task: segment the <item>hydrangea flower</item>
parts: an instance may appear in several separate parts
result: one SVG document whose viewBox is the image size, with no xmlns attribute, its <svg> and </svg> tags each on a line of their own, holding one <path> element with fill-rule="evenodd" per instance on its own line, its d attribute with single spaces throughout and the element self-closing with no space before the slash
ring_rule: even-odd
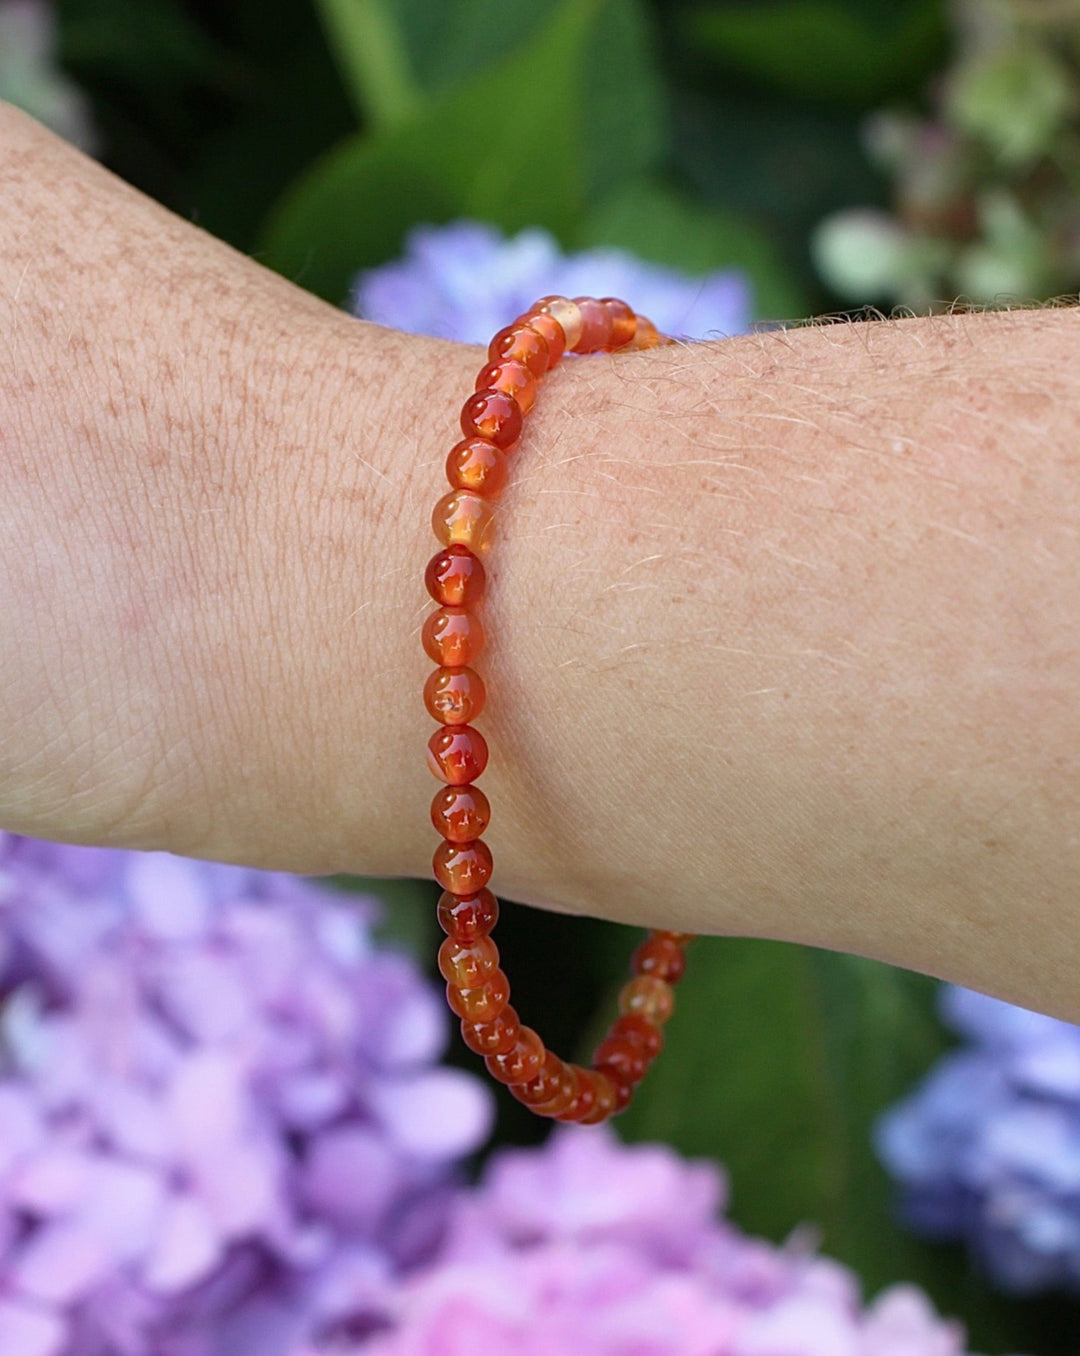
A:
<svg viewBox="0 0 1080 1356">
<path fill-rule="evenodd" d="M 959 1356 L 966 1348 L 960 1325 L 939 1318 L 918 1289 L 895 1287 L 864 1308 L 854 1276 L 845 1267 L 816 1255 L 807 1239 L 795 1238 L 783 1249 L 745 1236 L 716 1214 L 725 1199 L 724 1178 L 713 1164 L 687 1162 L 662 1146 L 623 1147 L 607 1128 L 558 1129 L 542 1149 L 504 1151 L 493 1158 L 479 1187 L 459 1195 L 447 1239 L 434 1264 L 410 1273 L 388 1288 L 358 1287 L 353 1316 L 364 1338 L 353 1344 L 302 1343 L 290 1356 L 563 1356 L 573 1352 L 595 1356 Z"/>
<path fill-rule="evenodd" d="M 410 233 L 403 258 L 362 274 L 354 287 L 353 310 L 364 318 L 402 330 L 470 343 L 487 343 L 491 335 L 527 309 L 538 297 L 549 294 L 623 297 L 637 311 L 648 316 L 663 333 L 693 339 L 728 336 L 747 330 L 753 314 L 750 284 L 742 273 L 727 269 L 696 280 L 672 268 L 647 263 L 626 252 L 606 247 L 564 256 L 550 233 L 534 227 L 507 240 L 491 226 L 462 220 L 444 227 L 419 226 Z"/>
<path fill-rule="evenodd" d="M 43 0 L 0 0 L 0 97 L 29 113 L 59 134 L 85 150 L 93 151 L 96 141 L 83 94 L 58 68 L 56 56 L 54 8 Z"/>
<path fill-rule="evenodd" d="M 406 958 L 373 949 L 372 901 L 340 896 L 295 879 L 167 856 L 60 847 L 0 834 L 0 1352 L 12 1356 L 266 1356 L 270 1348 L 232 1326 L 239 1311 L 252 1334 L 256 1310 L 303 1312 L 306 1327 L 319 1323 L 320 1287 L 345 1269 L 382 1279 L 425 1258 L 439 1240 L 456 1159 L 478 1147 L 490 1129 L 491 1105 L 488 1089 L 470 1074 L 432 1066 L 447 1038 L 443 1004 Z"/>
<path fill-rule="evenodd" d="M 911 1096 L 890 1110 L 878 1125 L 877 1142 L 883 1161 L 900 1182 L 903 1213 L 915 1228 L 937 1238 L 965 1240 L 994 1279 L 1006 1290 L 1022 1294 L 1055 1287 L 1080 1289 L 1080 1028 L 964 989 L 949 986 L 942 990 L 943 1017 L 969 1042 L 944 1057 Z"/>
</svg>

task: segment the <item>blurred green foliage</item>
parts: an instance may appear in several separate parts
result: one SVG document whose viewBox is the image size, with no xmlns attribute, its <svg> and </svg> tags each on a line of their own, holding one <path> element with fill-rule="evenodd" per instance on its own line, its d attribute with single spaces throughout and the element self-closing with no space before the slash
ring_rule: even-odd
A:
<svg viewBox="0 0 1080 1356">
<path fill-rule="evenodd" d="M 395 256 L 410 225 L 474 214 L 509 230 L 544 224 L 569 248 L 608 243 L 692 272 L 737 265 L 753 278 L 761 318 L 798 316 L 837 304 L 810 266 L 810 231 L 827 213 L 888 203 L 889 182 L 864 155 L 859 132 L 865 111 L 886 99 L 921 109 L 927 84 L 950 58 L 946 6 L 934 0 L 444 0 L 58 0 L 64 66 L 90 96 L 106 163 L 160 200 L 323 295 L 340 302 L 355 271 Z M 963 1315 L 976 1349 L 1066 1356 L 1080 1313 L 1071 1302 L 1009 1303 L 991 1294 L 957 1250 L 925 1247 L 895 1226 L 886 1181 L 869 1144 L 874 1117 L 928 1067 L 943 1046 L 930 982 L 870 962 L 759 941 L 703 940 L 695 944 L 664 1053 L 620 1127 L 628 1137 L 660 1136 L 688 1153 L 714 1155 L 730 1168 L 736 1220 L 778 1239 L 807 1220 L 821 1227 L 824 1247 L 854 1266 L 870 1290 L 903 1278 L 926 1284 L 943 1310 Z M 598 1029 L 634 939 L 627 930 L 506 906 L 499 936 L 521 1012 L 563 1049 Z M 387 902 L 386 936 L 424 956 L 434 952 L 431 886 L 399 882 L 379 886 Z M 1025 149 L 1000 128 L 984 70 L 958 91 L 958 109 L 1015 158 Z M 1029 64 L 1005 76 L 1026 86 L 1040 127 L 1061 117 L 1062 91 Z M 543 1127 L 505 1097 L 499 1139 L 526 1141 Z"/>
</svg>

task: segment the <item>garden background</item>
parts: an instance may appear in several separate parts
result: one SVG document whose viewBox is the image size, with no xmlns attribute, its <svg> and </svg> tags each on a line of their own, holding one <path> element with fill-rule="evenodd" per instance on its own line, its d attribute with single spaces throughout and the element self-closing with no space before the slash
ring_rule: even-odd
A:
<svg viewBox="0 0 1080 1356">
<path fill-rule="evenodd" d="M 1018 0 L 726 0 L 56 0 L 55 56 L 84 103 L 57 116 L 117 173 L 178 212 L 338 305 L 347 301 L 358 273 L 399 257 L 413 226 L 476 219 L 508 233 L 543 226 L 567 252 L 610 246 L 695 276 L 732 268 L 750 280 L 754 321 L 768 323 L 861 308 L 1049 300 L 1080 287 L 1080 8 Z M 1006 1295 L 960 1244 L 926 1242 L 899 1224 L 895 1187 L 875 1152 L 875 1125 L 956 1038 L 939 1022 L 935 983 L 864 960 L 760 941 L 704 938 L 694 943 L 663 1053 L 617 1130 L 627 1141 L 662 1140 L 684 1153 L 721 1160 L 732 1178 L 732 1219 L 777 1242 L 810 1221 L 823 1249 L 855 1270 L 869 1295 L 898 1280 L 923 1285 L 942 1312 L 964 1319 L 973 1351 L 1071 1356 L 1080 1350 L 1080 1300 L 1065 1287 L 1027 1296 Z M 614 926 L 506 906 L 498 936 L 519 1009 L 557 1049 L 589 1054 L 637 936 Z M 410 950 L 434 976 L 434 888 L 417 882 L 340 882 L 384 898 L 383 940 Z M 0 27 L 0 92 L 47 117 L 56 92 L 30 57 L 4 45 Z M 547 1127 L 502 1095 L 493 1145 L 535 1143 Z M 1080 1181 L 1061 1189 L 1073 1197 L 1080 1257 Z M 474 1069 L 474 1057 L 456 1044 L 450 1062 Z"/>
</svg>

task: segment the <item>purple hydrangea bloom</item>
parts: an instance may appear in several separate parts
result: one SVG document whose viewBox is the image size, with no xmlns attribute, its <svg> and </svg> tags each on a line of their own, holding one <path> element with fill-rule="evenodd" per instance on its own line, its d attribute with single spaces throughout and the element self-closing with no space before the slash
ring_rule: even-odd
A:
<svg viewBox="0 0 1080 1356">
<path fill-rule="evenodd" d="M 730 269 L 696 279 L 671 268 L 645 262 L 623 251 L 606 247 L 564 256 L 552 236 L 539 228 L 525 230 L 508 240 L 490 226 L 461 220 L 443 227 L 419 226 L 410 233 L 403 258 L 360 275 L 355 289 L 352 309 L 363 318 L 406 331 L 471 343 L 483 343 L 543 295 L 621 296 L 666 334 L 693 339 L 725 337 L 746 331 L 752 319 L 751 289 L 746 276 Z"/>
<path fill-rule="evenodd" d="M 1080 1289 L 1080 1028 L 956 986 L 942 989 L 943 1016 L 969 1042 L 944 1057 L 912 1095 L 889 1111 L 877 1127 L 879 1153 L 902 1187 L 902 1209 L 913 1227 L 937 1238 L 965 1240 L 993 1278 L 1006 1290 L 1024 1294 L 1050 1288 Z"/>
<path fill-rule="evenodd" d="M 296 879 L 172 857 L 55 846 L 0 834 L 0 1353 L 19 1356 L 271 1356 L 261 1315 L 301 1314 L 304 1332 L 320 1322 L 321 1289 L 346 1272 L 384 1279 L 430 1255 L 443 1226 L 455 1160 L 479 1146 L 488 1131 L 492 1107 L 487 1089 L 470 1074 L 433 1067 L 448 1034 L 443 1004 L 409 961 L 372 945 L 373 901 L 338 895 Z"/>
<path fill-rule="evenodd" d="M 350 1345 L 337 1330 L 337 1346 L 311 1339 L 299 1345 L 290 1356 L 564 1356 L 571 1352 L 596 1356 L 957 1356 L 965 1350 L 962 1328 L 937 1316 L 920 1291 L 896 1286 L 865 1308 L 849 1270 L 815 1254 L 809 1238 L 796 1237 L 783 1249 L 745 1236 L 716 1214 L 726 1195 L 722 1173 L 712 1164 L 686 1162 L 662 1146 L 623 1147 L 608 1129 L 558 1129 L 542 1149 L 504 1151 L 493 1158 L 478 1189 L 460 1194 L 445 1244 L 434 1262 L 382 1288 L 361 1282 L 355 1285 L 353 1319 L 364 1337 Z"/>
</svg>

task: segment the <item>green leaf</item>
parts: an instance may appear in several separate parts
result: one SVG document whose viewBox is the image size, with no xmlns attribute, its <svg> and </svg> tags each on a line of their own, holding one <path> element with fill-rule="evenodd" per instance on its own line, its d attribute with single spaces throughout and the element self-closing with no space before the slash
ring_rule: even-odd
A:
<svg viewBox="0 0 1080 1356">
<path fill-rule="evenodd" d="M 574 242 L 579 247 L 612 246 L 627 250 L 641 258 L 699 275 L 726 268 L 739 269 L 748 275 L 753 285 L 755 318 L 763 320 L 790 319 L 805 316 L 807 302 L 779 252 L 764 231 L 747 218 L 697 203 L 652 180 L 639 180 L 622 186 L 587 217 Z"/>
<path fill-rule="evenodd" d="M 690 37 L 726 69 L 763 82 L 796 97 L 866 106 L 887 98 L 931 73 L 944 45 L 944 15 L 940 0 L 922 0 L 903 7 L 897 16 L 875 14 L 874 7 L 854 7 L 839 0 L 774 0 L 750 5 L 724 5 L 696 13 L 689 20 Z"/>
<path fill-rule="evenodd" d="M 533 0 L 424 0 L 394 0 L 395 15 L 408 48 L 411 65 L 426 93 L 444 90 L 469 79 L 489 64 L 528 44 L 549 19 L 553 8 L 551 0 L 539 4 Z"/>
<path fill-rule="evenodd" d="M 328 41 L 358 112 L 372 127 L 391 127 L 407 121 L 419 104 L 420 94 L 410 73 L 408 60 L 391 3 L 387 0 L 316 0 Z"/>
<path fill-rule="evenodd" d="M 262 257 L 273 266 L 319 294 L 340 302 L 356 269 L 391 257 L 410 225 L 467 216 L 489 221 L 510 232 L 534 223 L 565 234 L 581 212 L 586 193 L 584 63 L 589 41 L 612 0 L 564 0 L 535 41 L 461 86 L 427 103 L 421 116 L 382 134 L 354 136 L 319 160 L 286 197 L 269 222 Z"/>
</svg>

